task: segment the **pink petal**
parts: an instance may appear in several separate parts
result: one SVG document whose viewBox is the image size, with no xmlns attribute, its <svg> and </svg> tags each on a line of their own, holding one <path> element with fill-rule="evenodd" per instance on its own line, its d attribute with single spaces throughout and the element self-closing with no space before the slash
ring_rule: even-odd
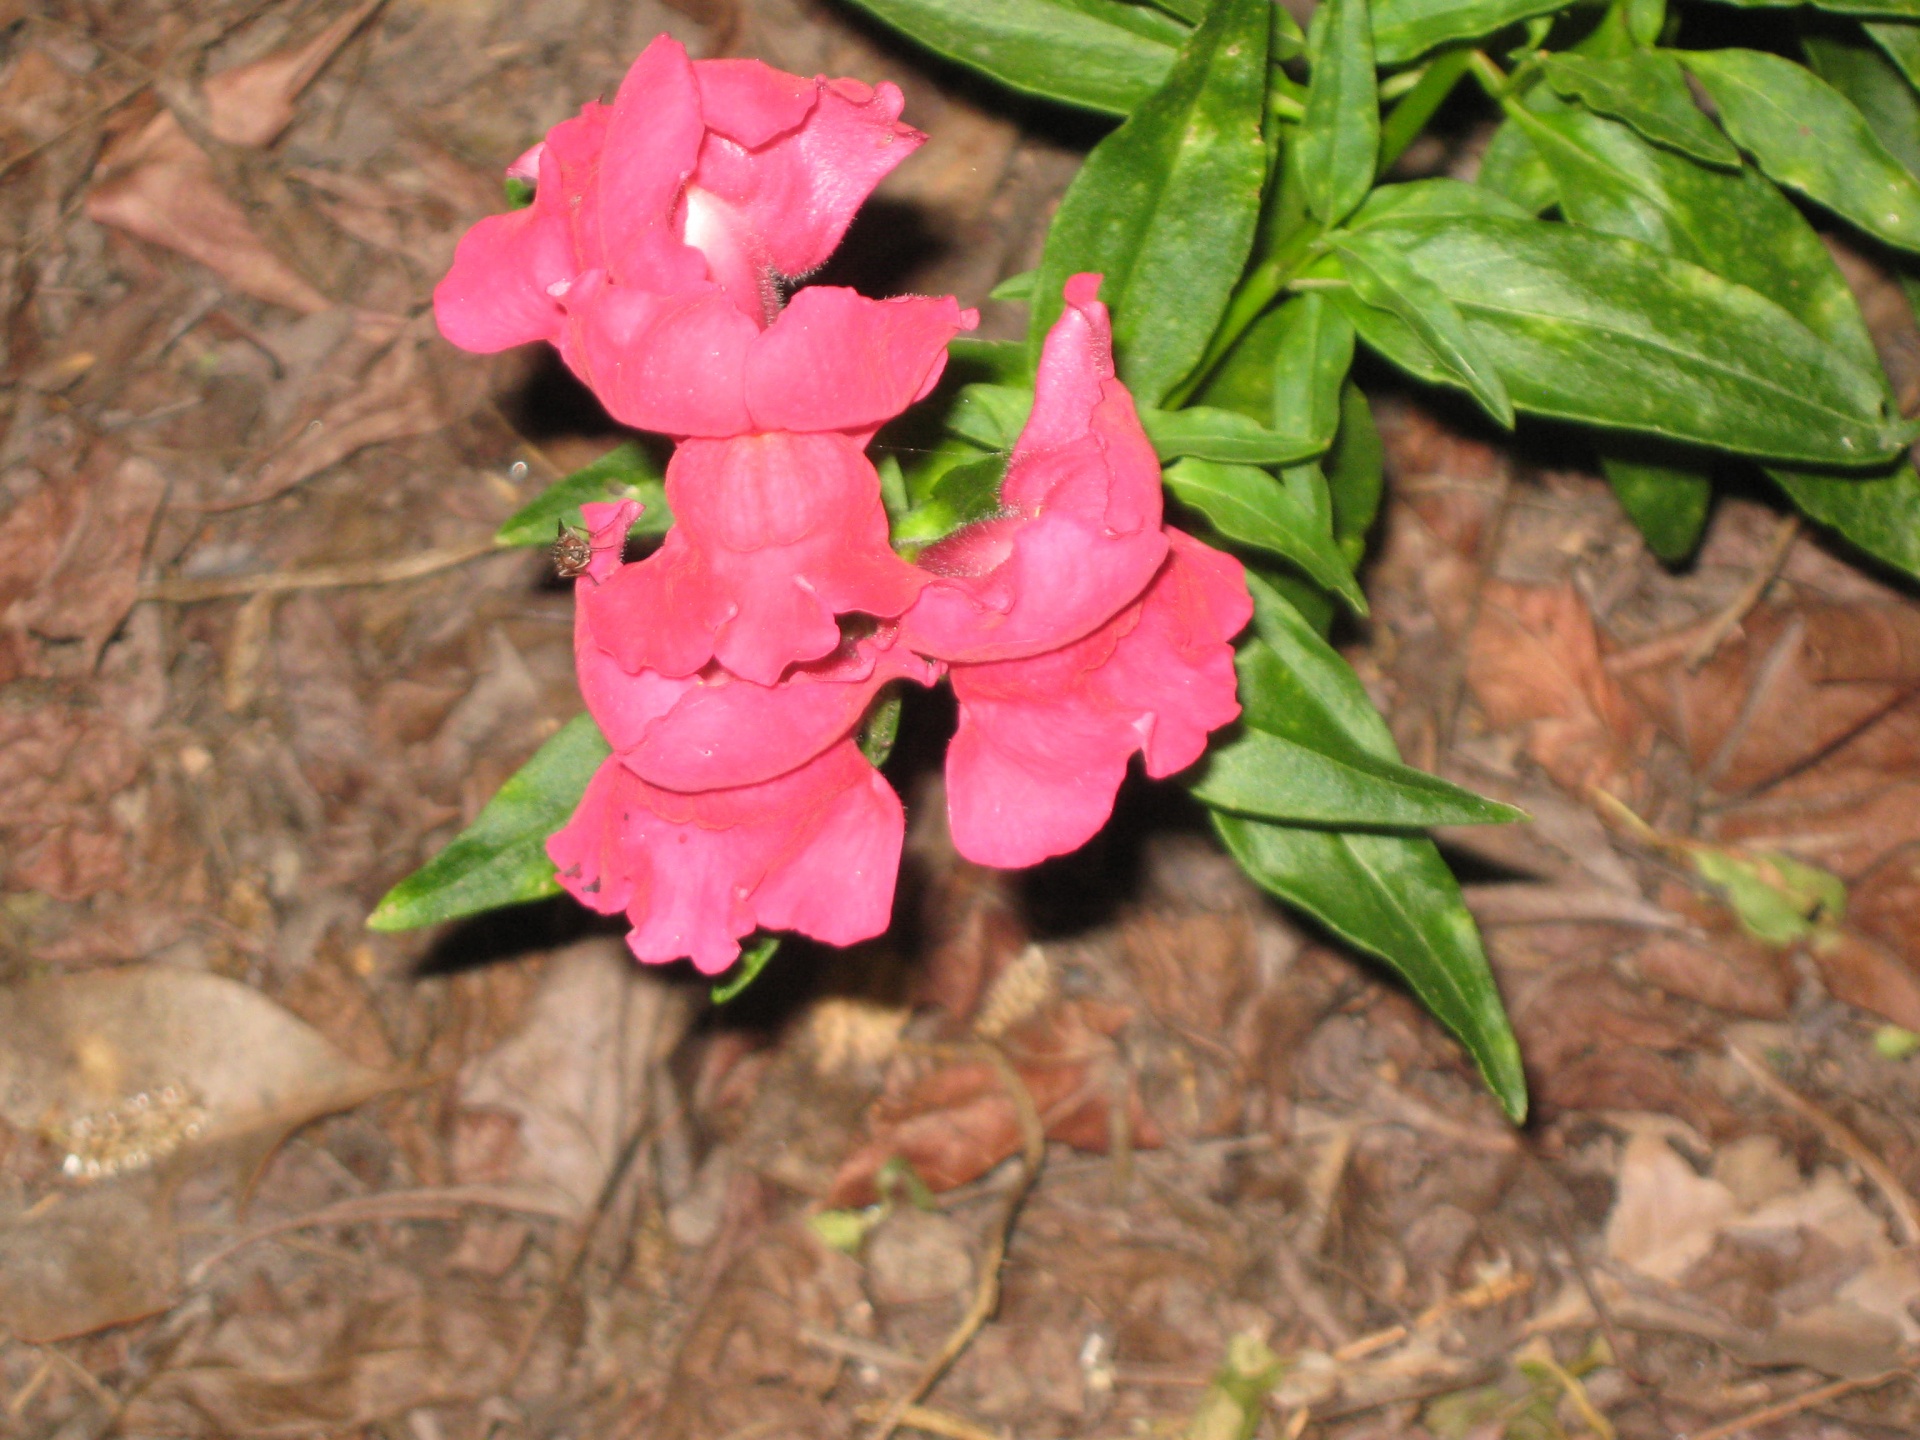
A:
<svg viewBox="0 0 1920 1440">
<path fill-rule="evenodd" d="M 774 433 L 682 442 L 667 469 L 667 494 L 677 522 L 659 553 L 624 570 L 586 598 L 594 639 L 629 671 L 655 670 L 671 676 L 691 675 L 714 657 L 736 676 L 772 686 L 788 665 L 827 656 L 840 645 L 839 615 L 856 612 L 891 619 L 909 606 L 926 578 L 892 552 L 877 476 L 855 441 L 846 436 Z"/>
<path fill-rule="evenodd" d="M 1130 395 L 1114 376 L 1108 313 L 1093 297 L 1099 277 L 1082 274 L 1066 283 L 1067 307 L 1048 335 L 1038 373 L 1035 404 L 1013 450 L 1001 495 L 1008 514 L 943 541 L 922 553 L 919 563 L 937 577 L 902 621 L 903 634 L 916 650 L 951 661 L 987 662 L 1037 654 L 1083 637 L 1137 597 L 1165 559 L 1166 543 L 1159 533 L 1162 506 L 1159 462 L 1139 423 Z"/>
<path fill-rule="evenodd" d="M 709 284 L 694 292 L 666 294 L 611 284 L 603 271 L 582 274 L 563 298 L 569 318 L 560 340 L 563 357 L 615 418 L 628 425 L 674 436 L 725 436 L 742 434 L 754 428 L 744 401 L 745 366 L 759 327 L 732 305 L 720 289 Z"/>
<path fill-rule="evenodd" d="M 692 183 L 722 200 L 753 234 L 773 271 L 788 277 L 805 275 L 823 264 L 840 242 L 855 213 L 881 179 L 926 140 L 923 134 L 897 121 L 904 102 L 899 88 L 886 83 L 874 89 L 855 81 L 805 81 L 748 61 L 717 61 L 696 65 L 710 130 Z"/>
<path fill-rule="evenodd" d="M 766 686 L 743 680 L 713 666 L 693 682 L 669 682 L 690 687 L 630 745 L 615 744 L 626 764 L 649 783 L 671 790 L 692 791 L 758 783 L 796 768 L 852 732 L 878 691 L 890 681 L 903 678 L 930 686 L 940 671 L 895 644 L 886 632 L 842 648 L 826 661 L 794 668 L 776 685 Z"/>
<path fill-rule="evenodd" d="M 951 673 L 961 721 L 947 758 L 948 803 L 956 848 L 975 863 L 1014 868 L 1078 848 L 1105 824 L 1132 752 L 1143 750 L 1149 774 L 1163 776 L 1187 767 L 1203 754 L 1209 733 L 1239 716 L 1231 639 L 1248 620 L 1252 607 L 1239 562 L 1171 530 L 1169 559 L 1139 602 L 1073 645 L 1024 659 L 984 665 L 955 665 Z"/>
<path fill-rule="evenodd" d="M 628 943 L 640 960 L 659 963 L 687 956 L 709 975 L 725 969 L 739 955 L 739 939 L 757 928 L 795 929 L 831 944 L 847 944 L 879 934 L 888 922 L 905 820 L 897 798 L 850 741 L 771 783 L 684 796 L 652 788 L 613 758 L 597 771 L 572 819 L 547 842 L 561 884 L 589 907 L 606 914 L 624 910 L 633 926 Z"/>
<path fill-rule="evenodd" d="M 901 297 L 875 301 L 843 287 L 810 286 L 799 291 L 773 325 L 758 338 L 745 368 L 746 403 L 758 430 L 870 432 L 926 395 L 939 380 L 950 339 L 977 326 L 977 311 L 962 310 L 954 298 Z"/>
<path fill-rule="evenodd" d="M 493 353 L 521 344 L 558 337 L 565 314 L 547 288 L 573 274 L 572 244 L 565 223 L 536 206 L 485 218 L 470 229 L 458 242 L 452 267 L 433 291 L 435 319 L 444 338 L 458 347 L 478 353 Z"/>
<path fill-rule="evenodd" d="M 598 207 L 595 215 L 607 270 L 618 285 L 670 291 L 705 277 L 678 258 L 683 247 L 675 224 L 684 186 L 695 169 L 705 131 L 700 95 L 692 62 L 679 42 L 660 34 L 646 48 L 624 76 L 607 121 L 606 142 L 598 157 Z"/>
</svg>

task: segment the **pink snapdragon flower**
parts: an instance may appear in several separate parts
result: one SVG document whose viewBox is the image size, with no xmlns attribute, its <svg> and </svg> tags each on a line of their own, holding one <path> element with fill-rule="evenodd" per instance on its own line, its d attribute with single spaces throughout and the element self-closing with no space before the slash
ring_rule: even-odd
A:
<svg viewBox="0 0 1920 1440">
<path fill-rule="evenodd" d="M 460 242 L 452 269 L 435 291 L 435 311 L 443 332 L 455 345 L 486 353 L 537 340 L 560 341 L 583 280 L 610 291 L 684 297 L 701 306 L 719 300 L 758 327 L 778 310 L 780 279 L 807 274 L 825 262 L 873 186 L 926 139 L 897 120 L 904 100 L 897 86 L 789 75 L 752 60 L 690 61 L 681 44 L 663 34 L 631 66 L 611 106 L 591 102 L 515 163 L 508 173 L 536 182 L 531 206 L 479 222 Z"/>
<path fill-rule="evenodd" d="M 603 914 L 625 913 L 633 926 L 627 941 L 636 958 L 653 964 L 688 957 L 706 974 L 720 973 L 738 957 L 740 939 L 758 929 L 794 931 L 841 946 L 884 932 L 888 924 L 904 832 L 903 808 L 891 788 L 848 738 L 789 773 L 760 784 L 688 794 L 664 790 L 645 783 L 616 756 L 601 763 L 572 818 L 546 845 L 562 886 L 585 906 Z"/>
<path fill-rule="evenodd" d="M 951 668 L 960 717 L 946 760 L 949 817 L 956 850 L 970 861 L 999 868 L 1019 868 L 1078 848 L 1096 835 L 1109 818 L 1130 757 L 1137 749 L 1154 779 L 1174 774 L 1197 761 L 1205 751 L 1208 733 L 1239 716 L 1231 639 L 1249 620 L 1252 608 L 1240 562 L 1169 528 L 1170 554 L 1142 597 L 1091 634 L 1056 650 L 1021 659 Z"/>
<path fill-rule="evenodd" d="M 576 583 L 576 656 L 581 687 L 591 713 L 614 752 L 596 773 L 572 818 L 547 844 L 563 887 L 598 913 L 626 913 L 634 927 L 628 942 L 638 959 L 657 963 L 690 956 L 707 973 L 719 973 L 737 957 L 740 938 L 758 928 L 797 930 L 830 943 L 847 944 L 879 934 L 888 924 L 904 825 L 899 799 L 848 738 L 881 685 L 896 677 L 932 684 L 939 669 L 895 646 L 884 630 L 848 644 L 827 661 L 766 687 L 718 671 L 680 678 L 628 671 L 594 641 L 586 599 L 625 570 L 620 552 L 640 505 L 627 501 L 584 504 L 592 557 Z"/>
<path fill-rule="evenodd" d="M 1001 494 L 1003 512 L 926 548 L 918 561 L 931 580 L 901 622 L 903 641 L 922 653 L 952 661 L 985 662 L 1038 654 L 1086 636 L 1139 596 L 1164 560 L 1169 546 L 1161 530 L 1162 496 L 1159 461 L 1139 422 L 1130 394 L 1114 374 L 1110 319 L 1097 297 L 1101 276 L 1081 273 L 1065 283 L 1065 308 L 1044 343 L 1031 413 L 1013 449 Z"/>
</svg>

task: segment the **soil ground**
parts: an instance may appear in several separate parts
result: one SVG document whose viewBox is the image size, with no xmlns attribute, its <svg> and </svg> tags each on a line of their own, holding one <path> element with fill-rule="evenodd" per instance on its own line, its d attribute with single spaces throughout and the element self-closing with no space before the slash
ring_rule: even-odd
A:
<svg viewBox="0 0 1920 1440">
<path fill-rule="evenodd" d="M 882 190 L 826 279 L 982 298 L 1034 260 L 1050 204 L 1099 130 L 925 61 L 841 8 L 795 0 L 415 0 L 0 2 L 0 365 L 0 1427 L 18 1435 L 509 1437 L 1061 1436 L 1864 1437 L 1920 1434 L 1920 1039 L 1920 604 L 1752 497 L 1723 500 L 1695 563 L 1663 569 L 1563 434 L 1491 437 L 1455 408 L 1368 371 L 1391 483 L 1367 584 L 1373 619 L 1342 636 L 1412 761 L 1525 807 L 1532 824 L 1443 837 L 1468 886 L 1530 1065 L 1535 1114 L 1510 1128 L 1458 1049 L 1394 982 L 1259 897 L 1172 788 L 1129 787 L 1113 831 L 1082 855 L 1013 877 L 958 862 L 940 828 L 938 702 L 917 704 L 889 773 L 908 799 L 913 835 L 895 932 L 851 953 L 792 946 L 738 1003 L 715 1011 L 694 975 L 634 967 L 614 930 L 560 901 L 437 932 L 372 935 L 363 918 L 573 712 L 569 596 L 542 553 L 487 549 L 500 520 L 619 436 L 548 357 L 469 357 L 436 338 L 427 300 L 465 226 L 498 206 L 500 168 L 666 30 L 703 54 L 900 82 L 930 142 Z M 1845 256 L 1908 401 L 1920 360 L 1912 312 L 1871 263 Z M 1801 904 L 1761 940 L 1705 876 L 1745 864 L 1747 918 L 1805 881 L 1794 860 L 1839 877 L 1847 903 Z M 986 305 L 987 334 L 1017 333 L 1020 311 Z"/>
</svg>

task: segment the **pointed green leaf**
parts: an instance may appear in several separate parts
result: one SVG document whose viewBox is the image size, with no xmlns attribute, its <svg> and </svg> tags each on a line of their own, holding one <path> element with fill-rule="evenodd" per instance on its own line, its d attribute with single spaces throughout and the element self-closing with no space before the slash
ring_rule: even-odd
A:
<svg viewBox="0 0 1920 1440">
<path fill-rule="evenodd" d="M 1904 23 L 1868 23 L 1863 27 L 1870 37 L 1894 63 L 1911 84 L 1920 88 L 1920 24 Z"/>
<path fill-rule="evenodd" d="M 1376 62 L 1383 66 L 1401 65 L 1446 42 L 1480 38 L 1516 22 L 1564 8 L 1568 0 L 1373 0 L 1371 18 Z"/>
<path fill-rule="evenodd" d="M 989 299 L 1002 302 L 1025 303 L 1031 301 L 1038 270 L 1028 270 L 1008 277 L 997 284 L 989 293 Z"/>
<path fill-rule="evenodd" d="M 644 507 L 628 533 L 636 536 L 664 534 L 673 521 L 665 500 L 662 472 L 649 453 L 639 445 L 629 441 L 589 465 L 555 482 L 500 527 L 494 541 L 505 548 L 553 544 L 560 524 L 578 527 L 583 523 L 579 507 L 584 503 L 614 499 L 637 499 Z"/>
<path fill-rule="evenodd" d="M 1910 175 L 1920 174 L 1920 100 L 1911 83 L 1883 50 L 1860 38 L 1831 33 L 1807 34 L 1802 42 L 1811 69 L 1856 107 L 1875 135 Z M 1908 34 L 1920 34 L 1920 28 L 1904 27 Z M 1867 28 L 1885 31 L 1896 27 L 1883 26 Z"/>
<path fill-rule="evenodd" d="M 1452 874 L 1431 841 L 1423 837 L 1281 826 L 1215 811 L 1212 823 L 1231 853 L 1258 885 L 1307 913 L 1339 938 L 1387 962 L 1473 1055 L 1490 1089 L 1517 1123 L 1527 1110 L 1525 1079 L 1518 1050 L 1475 927 Z"/>
<path fill-rule="evenodd" d="M 1196 796 L 1211 807 L 1253 817 L 1304 824 L 1419 830 L 1430 826 L 1508 823 L 1525 817 L 1521 813 L 1407 766 L 1368 756 L 1338 757 L 1250 727 L 1239 735 L 1213 747 L 1191 788 Z"/>
<path fill-rule="evenodd" d="M 1000 495 L 1008 463 L 1004 455 L 991 455 L 946 468 L 932 484 L 925 502 L 908 510 L 892 527 L 892 539 L 898 545 L 925 545 L 966 526 L 1000 513 Z"/>
<path fill-rule="evenodd" d="M 1403 247 L 1410 264 L 1445 293 L 1497 369 L 1519 409 L 1559 418 L 1661 435 L 1669 439 L 1806 464 L 1863 466 L 1891 460 L 1904 446 L 1910 429 L 1887 414 L 1883 383 L 1762 295 L 1638 244 L 1571 226 L 1490 218 L 1386 221 L 1366 233 Z M 1363 338 L 1405 369 L 1439 383 L 1460 383 L 1413 332 L 1370 305 L 1346 305 Z"/>
<path fill-rule="evenodd" d="M 1468 329 L 1463 318 L 1438 286 L 1415 269 L 1392 244 L 1373 241 L 1364 231 L 1335 244 L 1334 250 L 1360 301 L 1398 317 L 1423 342 L 1437 363 L 1465 388 L 1498 423 L 1509 429 L 1514 423 L 1514 408 L 1495 364 Z"/>
<path fill-rule="evenodd" d="M 1654 143 L 1722 168 L 1737 168 L 1741 162 L 1738 151 L 1694 103 L 1678 62 L 1666 52 L 1639 51 L 1603 59 L 1574 54 L 1548 55 L 1543 65 L 1549 83 L 1560 96 L 1578 101 L 1596 113 L 1622 121 Z"/>
<path fill-rule="evenodd" d="M 1347 229 L 1356 232 L 1390 221 L 1403 221 L 1417 218 L 1484 217 L 1528 218 L 1533 212 L 1490 190 L 1447 177 L 1378 186 L 1351 219 Z"/>
<path fill-rule="evenodd" d="M 1818 203 L 1890 245 L 1920 250 L 1920 186 L 1876 137 L 1858 109 L 1814 73 L 1779 56 L 1749 49 L 1679 52 L 1685 65 L 1709 91 L 1731 136 L 1772 179 Z"/>
<path fill-rule="evenodd" d="M 1164 478 L 1178 500 L 1203 514 L 1225 538 L 1267 550 L 1294 562 L 1318 584 L 1338 594 L 1359 614 L 1366 613 L 1365 598 L 1332 537 L 1329 527 L 1264 470 L 1187 458 L 1169 467 Z"/>
<path fill-rule="evenodd" d="M 964 386 L 957 394 L 946 419 L 946 427 L 951 433 L 990 450 L 1005 452 L 1011 450 L 1030 413 L 1034 398 L 1032 387 L 981 383 Z"/>
<path fill-rule="evenodd" d="M 1384 483 L 1384 450 L 1365 395 L 1350 379 L 1341 390 L 1341 420 L 1335 443 L 1322 462 L 1330 496 L 1335 539 L 1348 562 L 1357 567 L 1366 550 L 1366 537 L 1378 514 Z"/>
<path fill-rule="evenodd" d="M 1229 463 L 1259 465 L 1289 465 L 1312 458 L 1326 450 L 1327 438 L 1282 432 L 1260 424 L 1235 411 L 1205 406 L 1191 406 L 1172 411 L 1143 408 L 1140 412 L 1143 427 L 1163 462 L 1185 457 Z"/>
<path fill-rule="evenodd" d="M 1185 31 L 1176 21 L 1120 0 L 853 0 L 858 5 L 940 55 L 984 72 L 1015 90 L 1116 116 L 1128 113 L 1164 81 Z"/>
<path fill-rule="evenodd" d="M 1920 578 L 1920 477 L 1911 463 L 1902 462 L 1888 473 L 1872 478 L 1843 478 L 1772 468 L 1768 473 L 1805 515 L 1837 532 L 1862 551 Z"/>
<path fill-rule="evenodd" d="M 1308 42 L 1311 81 L 1304 114 L 1293 148 L 1292 163 L 1297 164 L 1310 211 L 1328 225 L 1337 224 L 1361 203 L 1372 186 L 1378 157 L 1380 120 L 1368 0 L 1322 0 L 1313 15 Z"/>
<path fill-rule="evenodd" d="M 1257 576 L 1249 576 L 1249 589 L 1255 604 L 1254 624 L 1259 643 L 1246 645 L 1236 659 L 1244 723 L 1335 755 L 1362 754 L 1394 762 L 1400 757 L 1386 725 L 1352 668 L 1291 603 Z"/>
<path fill-rule="evenodd" d="M 1323 293 L 1310 292 L 1291 297 L 1278 310 L 1281 328 L 1273 362 L 1271 411 L 1273 428 L 1283 433 L 1299 435 L 1318 441 L 1322 450 L 1332 442 L 1341 420 L 1340 396 L 1352 359 L 1355 337 L 1350 321 Z"/>
<path fill-rule="evenodd" d="M 1603 455 L 1601 468 L 1625 511 L 1658 557 L 1673 564 L 1684 560 L 1695 551 L 1706 522 L 1712 498 L 1711 477 L 1698 470 L 1666 465 L 1640 463 Z"/>
<path fill-rule="evenodd" d="M 1267 85 L 1267 48 L 1272 0 L 1219 0 L 1185 46 L 1165 83 L 1093 150 L 1062 201 L 1050 230 L 1035 290 L 1028 344 L 1035 355 L 1062 306 L 1062 285 L 1073 274 L 1092 270 L 1105 276 L 1100 296 L 1112 310 L 1118 371 L 1141 404 L 1157 404 L 1198 363 L 1212 337 L 1250 251 L 1268 162 L 1262 131 Z"/>
<path fill-rule="evenodd" d="M 611 751 L 590 716 L 580 715 L 555 734 L 501 788 L 468 828 L 427 864 L 388 891 L 366 923 L 377 932 L 405 930 L 557 894 L 561 891 L 545 848 L 547 838 L 566 824 L 593 774 Z"/>
</svg>

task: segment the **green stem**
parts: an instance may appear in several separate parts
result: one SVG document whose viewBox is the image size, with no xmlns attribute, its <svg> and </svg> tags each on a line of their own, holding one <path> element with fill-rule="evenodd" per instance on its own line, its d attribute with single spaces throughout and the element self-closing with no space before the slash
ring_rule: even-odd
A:
<svg viewBox="0 0 1920 1440">
<path fill-rule="evenodd" d="M 1381 133 L 1379 171 L 1383 174 L 1398 160 L 1450 94 L 1471 63 L 1469 52 L 1461 50 L 1444 54 L 1429 65 L 1419 80 L 1385 119 Z"/>
<path fill-rule="evenodd" d="M 1248 273 L 1234 292 L 1221 323 L 1205 354 L 1187 379 L 1173 389 L 1162 405 L 1171 410 L 1184 405 L 1256 319 L 1285 291 L 1323 231 L 1317 222 L 1305 223 L 1288 238 L 1279 251 Z"/>
</svg>

